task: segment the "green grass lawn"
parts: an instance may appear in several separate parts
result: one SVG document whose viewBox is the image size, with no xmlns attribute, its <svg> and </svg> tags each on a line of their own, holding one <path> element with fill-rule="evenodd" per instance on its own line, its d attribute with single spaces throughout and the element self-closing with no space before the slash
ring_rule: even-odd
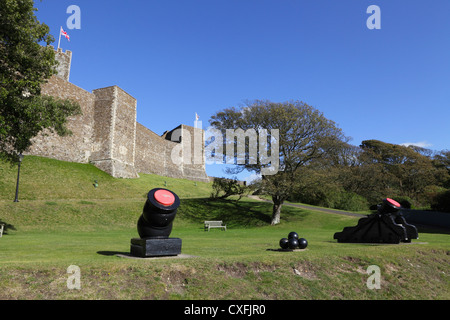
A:
<svg viewBox="0 0 450 320">
<path fill-rule="evenodd" d="M 333 234 L 357 223 L 359 218 L 284 206 L 280 225 L 270 227 L 271 204 L 245 198 L 240 201 L 209 201 L 210 184 L 145 175 L 133 180 L 115 179 L 103 174 L 92 166 L 67 163 L 38 157 L 25 157 L 19 203 L 12 203 L 10 188 L 14 188 L 14 168 L 0 164 L 1 180 L 0 222 L 7 224 L 6 234 L 0 240 L 0 299 L 210 299 L 215 300 L 250 299 L 450 299 L 450 235 L 443 233 L 419 232 L 420 238 L 411 244 L 391 245 L 340 244 L 333 240 Z M 131 259 L 119 257 L 118 253 L 129 253 L 130 238 L 138 237 L 136 225 L 145 201 L 145 194 L 154 187 L 164 187 L 165 184 L 182 198 L 171 237 L 179 237 L 183 240 L 182 253 L 195 257 L 166 259 Z M 286 236 L 291 231 L 295 231 L 310 242 L 306 250 L 294 252 L 277 252 L 279 239 Z M 78 265 L 81 271 L 81 290 L 67 289 L 67 268 L 71 265 Z M 368 289 L 366 283 L 369 276 L 366 271 L 369 265 L 378 265 L 381 271 L 381 289 Z M 206 233 L 203 229 L 203 220 L 220 219 L 227 223 L 227 231 L 216 229 Z M 101 183 L 96 190 L 92 185 L 94 179 Z"/>
<path fill-rule="evenodd" d="M 211 183 L 197 182 L 148 174 L 141 174 L 139 179 L 120 179 L 114 178 L 90 164 L 73 163 L 34 156 L 25 156 L 21 168 L 19 200 L 44 200 L 49 201 L 67 199 L 85 200 L 94 199 L 144 199 L 148 191 L 156 187 L 169 188 L 183 198 L 196 197 L 209 197 L 211 190 Z M 17 180 L 17 166 L 12 166 L 0 162 L 0 200 L 14 200 Z M 98 181 L 98 189 L 93 186 L 94 180 Z"/>
</svg>

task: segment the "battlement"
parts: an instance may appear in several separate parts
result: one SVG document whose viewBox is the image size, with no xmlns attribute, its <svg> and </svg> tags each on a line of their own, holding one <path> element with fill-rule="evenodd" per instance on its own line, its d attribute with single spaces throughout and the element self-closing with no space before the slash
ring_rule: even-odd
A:
<svg viewBox="0 0 450 320">
<path fill-rule="evenodd" d="M 55 59 L 58 63 L 57 68 L 56 66 L 57 74 L 57 75 L 67 81 L 69 82 L 72 57 L 72 53 L 70 50 L 66 50 L 66 52 L 63 52 L 62 48 L 58 48 L 55 53 Z M 48 46 L 50 47 L 54 50 L 55 50 L 53 46 L 52 45 Z"/>
</svg>

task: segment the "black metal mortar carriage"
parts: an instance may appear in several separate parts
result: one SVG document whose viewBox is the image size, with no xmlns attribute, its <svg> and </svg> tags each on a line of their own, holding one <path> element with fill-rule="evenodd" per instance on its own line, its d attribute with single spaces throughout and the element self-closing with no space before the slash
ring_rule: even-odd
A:
<svg viewBox="0 0 450 320">
<path fill-rule="evenodd" d="M 334 238 L 343 243 L 384 243 L 397 244 L 401 242 L 411 242 L 412 239 L 418 239 L 418 232 L 415 226 L 407 223 L 401 212 L 401 205 L 396 201 L 387 197 L 377 207 L 377 212 L 371 214 L 366 217 L 361 218 L 356 226 L 350 227 L 345 227 L 342 232 L 338 232 L 334 234 Z"/>
</svg>

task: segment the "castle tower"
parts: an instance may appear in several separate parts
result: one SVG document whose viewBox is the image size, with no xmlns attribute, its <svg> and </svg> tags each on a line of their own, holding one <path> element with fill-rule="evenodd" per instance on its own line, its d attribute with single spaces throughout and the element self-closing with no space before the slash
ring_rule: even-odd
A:
<svg viewBox="0 0 450 320">
<path fill-rule="evenodd" d="M 61 48 L 58 48 L 56 52 L 55 53 L 55 59 L 58 63 L 57 68 L 56 66 L 57 74 L 57 75 L 66 81 L 69 81 L 71 64 L 72 56 L 72 52 L 68 50 L 65 51 L 67 52 L 63 52 Z"/>
<path fill-rule="evenodd" d="M 137 100 L 117 86 L 103 88 L 94 90 L 93 93 L 95 95 L 94 118 L 93 151 L 90 160 L 97 167 L 115 177 L 128 178 L 137 178 L 138 176 L 134 166 L 135 161 L 136 121 L 136 108 Z"/>
</svg>

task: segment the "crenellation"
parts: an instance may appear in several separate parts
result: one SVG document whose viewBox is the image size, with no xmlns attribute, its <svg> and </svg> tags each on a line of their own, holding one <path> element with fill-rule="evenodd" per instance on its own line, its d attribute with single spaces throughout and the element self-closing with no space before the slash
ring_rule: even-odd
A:
<svg viewBox="0 0 450 320">
<path fill-rule="evenodd" d="M 70 72 L 72 57 L 72 52 L 68 50 L 64 53 L 61 48 L 58 48 L 55 54 L 55 57 L 58 62 L 56 69 L 59 77 L 63 78 L 64 80 L 69 81 L 70 76 Z"/>
</svg>

